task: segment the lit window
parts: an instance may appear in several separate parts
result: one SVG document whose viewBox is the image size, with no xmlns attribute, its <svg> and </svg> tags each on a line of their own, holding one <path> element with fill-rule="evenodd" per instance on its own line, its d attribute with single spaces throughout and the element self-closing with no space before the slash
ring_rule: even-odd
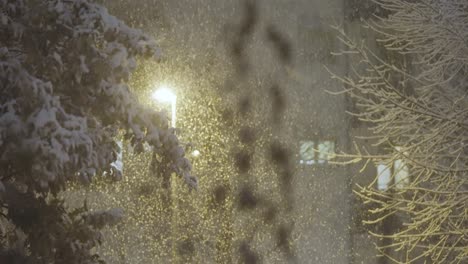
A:
<svg viewBox="0 0 468 264">
<path fill-rule="evenodd" d="M 308 165 L 317 164 L 323 164 L 327 162 L 335 157 L 335 143 L 332 141 L 319 141 L 316 145 L 316 142 L 312 141 L 300 141 L 300 159 L 298 163 Z"/>
<path fill-rule="evenodd" d="M 121 140 L 116 141 L 116 142 L 119 148 L 119 150 L 117 154 L 117 159 L 113 162 L 111 163 L 111 167 L 117 171 L 121 173 L 123 172 L 123 141 Z"/>
<path fill-rule="evenodd" d="M 310 165 L 315 163 L 315 145 L 314 141 L 301 141 L 300 144 L 300 164 L 303 164 Z"/>
<path fill-rule="evenodd" d="M 320 141 L 318 145 L 318 163 L 320 163 L 322 164 L 334 158 L 335 156 L 335 146 L 334 142 L 330 141 Z"/>
<path fill-rule="evenodd" d="M 395 183 L 395 187 L 400 190 L 409 185 L 409 170 L 404 161 L 400 160 L 396 160 L 394 163 Z"/>
<path fill-rule="evenodd" d="M 407 166 L 404 162 L 403 160 L 395 160 L 393 170 L 394 168 L 395 182 L 395 187 L 400 190 L 409 185 L 409 170 Z M 401 152 L 401 147 L 395 147 L 395 148 L 397 152 Z M 404 154 L 407 155 L 406 151 Z"/>
<path fill-rule="evenodd" d="M 385 191 L 386 191 L 391 183 L 391 169 L 386 165 L 382 163 L 381 163 L 377 165 L 377 169 L 378 175 L 377 184 L 378 190 Z"/>
<path fill-rule="evenodd" d="M 395 189 L 400 190 L 404 188 L 409 185 L 410 180 L 409 175 L 409 169 L 403 160 L 399 159 L 393 162 L 391 168 L 382 162 L 377 165 L 377 187 L 379 190 L 386 191 L 393 182 L 395 186 Z M 394 148 L 399 152 L 402 149 L 399 147 Z"/>
</svg>

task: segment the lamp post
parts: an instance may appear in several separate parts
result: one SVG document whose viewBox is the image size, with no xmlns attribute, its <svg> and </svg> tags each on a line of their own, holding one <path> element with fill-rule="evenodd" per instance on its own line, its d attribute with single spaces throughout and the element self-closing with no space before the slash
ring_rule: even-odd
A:
<svg viewBox="0 0 468 264">
<path fill-rule="evenodd" d="M 166 86 L 163 85 L 157 90 L 152 94 L 153 99 L 157 101 L 165 103 L 165 102 L 169 102 L 171 105 L 171 125 L 174 129 L 176 126 L 176 102 L 177 98 L 176 94 L 172 91 Z"/>
<path fill-rule="evenodd" d="M 168 87 L 162 84 L 157 90 L 153 92 L 152 97 L 155 100 L 162 103 L 167 103 L 168 101 L 171 105 L 171 125 L 174 129 L 176 126 L 176 103 L 177 97 L 175 93 Z M 172 204 L 172 208 L 170 208 L 171 212 L 172 221 L 171 222 L 172 244 L 172 259 L 175 260 L 177 259 L 176 248 L 176 244 L 174 240 L 177 233 L 178 233 L 176 221 L 177 217 L 176 215 L 177 213 L 175 204 L 177 200 L 171 198 Z M 171 186 L 172 192 L 168 189 L 169 192 L 168 197 L 172 195 L 176 198 L 177 196 L 177 189 L 175 185 Z M 167 180 L 172 183 L 174 176 L 172 173 Z"/>
</svg>

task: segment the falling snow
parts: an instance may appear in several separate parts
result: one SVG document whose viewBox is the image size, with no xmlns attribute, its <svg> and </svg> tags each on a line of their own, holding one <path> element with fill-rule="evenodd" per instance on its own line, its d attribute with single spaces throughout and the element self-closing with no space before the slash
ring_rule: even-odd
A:
<svg viewBox="0 0 468 264">
<path fill-rule="evenodd" d="M 467 225 L 467 115 L 466 82 L 468 25 L 466 0 L 423 1 L 401 0 L 258 1 L 252 0 L 164 0 L 156 1 L 72 0 L 0 0 L 0 206 L 0 263 L 240 263 L 381 263 L 389 260 L 398 263 L 466 263 L 468 259 L 466 235 Z M 157 91 L 164 88 L 166 98 L 158 98 Z"/>
</svg>

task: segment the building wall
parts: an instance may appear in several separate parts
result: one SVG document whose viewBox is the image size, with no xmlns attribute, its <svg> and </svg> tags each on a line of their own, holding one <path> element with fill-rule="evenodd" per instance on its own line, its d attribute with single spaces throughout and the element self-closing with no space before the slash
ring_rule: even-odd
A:
<svg viewBox="0 0 468 264">
<path fill-rule="evenodd" d="M 289 83 L 298 90 L 296 98 L 292 99 L 300 108 L 295 117 L 296 131 L 295 130 L 296 147 L 300 141 L 308 140 L 314 141 L 316 147 L 319 142 L 325 140 L 334 142 L 337 150 L 348 150 L 347 117 L 344 112 L 345 108 L 344 96 L 329 95 L 326 91 L 336 91 L 340 89 L 340 84 L 331 81 L 330 76 L 325 67 L 338 74 L 346 74 L 346 62 L 343 58 L 332 56 L 331 52 L 337 50 L 340 46 L 330 26 L 334 23 L 343 23 L 343 1 L 297 1 L 295 13 L 297 17 L 296 21 L 297 61 L 295 70 L 297 78 Z M 325 163 L 316 165 L 299 165 L 296 180 L 297 225 L 296 232 L 300 235 L 297 243 L 299 263 L 351 263 L 352 255 L 350 251 L 352 244 L 350 233 L 350 179 L 344 168 Z"/>
</svg>

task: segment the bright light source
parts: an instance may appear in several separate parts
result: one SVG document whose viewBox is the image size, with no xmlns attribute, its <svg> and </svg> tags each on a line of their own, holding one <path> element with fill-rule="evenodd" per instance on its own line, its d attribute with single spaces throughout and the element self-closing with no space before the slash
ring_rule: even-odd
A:
<svg viewBox="0 0 468 264">
<path fill-rule="evenodd" d="M 175 93 L 168 88 L 167 86 L 163 85 L 161 87 L 152 94 L 152 98 L 160 102 L 169 102 L 171 105 L 171 124 L 174 129 L 176 126 L 176 101 L 177 97 Z"/>
<path fill-rule="evenodd" d="M 192 156 L 197 157 L 201 154 L 200 151 L 196 150 L 195 149 L 192 153 Z"/>
<path fill-rule="evenodd" d="M 391 174 L 391 168 L 387 166 L 387 165 L 383 163 L 379 163 L 377 166 L 377 171 L 378 175 L 377 182 L 377 188 L 382 191 L 386 191 L 389 187 L 391 184 L 392 179 Z"/>
<path fill-rule="evenodd" d="M 173 102 L 176 100 L 176 96 L 174 92 L 169 89 L 168 87 L 163 85 L 164 86 L 162 86 L 152 94 L 153 99 L 158 101 L 161 102 Z"/>
</svg>

